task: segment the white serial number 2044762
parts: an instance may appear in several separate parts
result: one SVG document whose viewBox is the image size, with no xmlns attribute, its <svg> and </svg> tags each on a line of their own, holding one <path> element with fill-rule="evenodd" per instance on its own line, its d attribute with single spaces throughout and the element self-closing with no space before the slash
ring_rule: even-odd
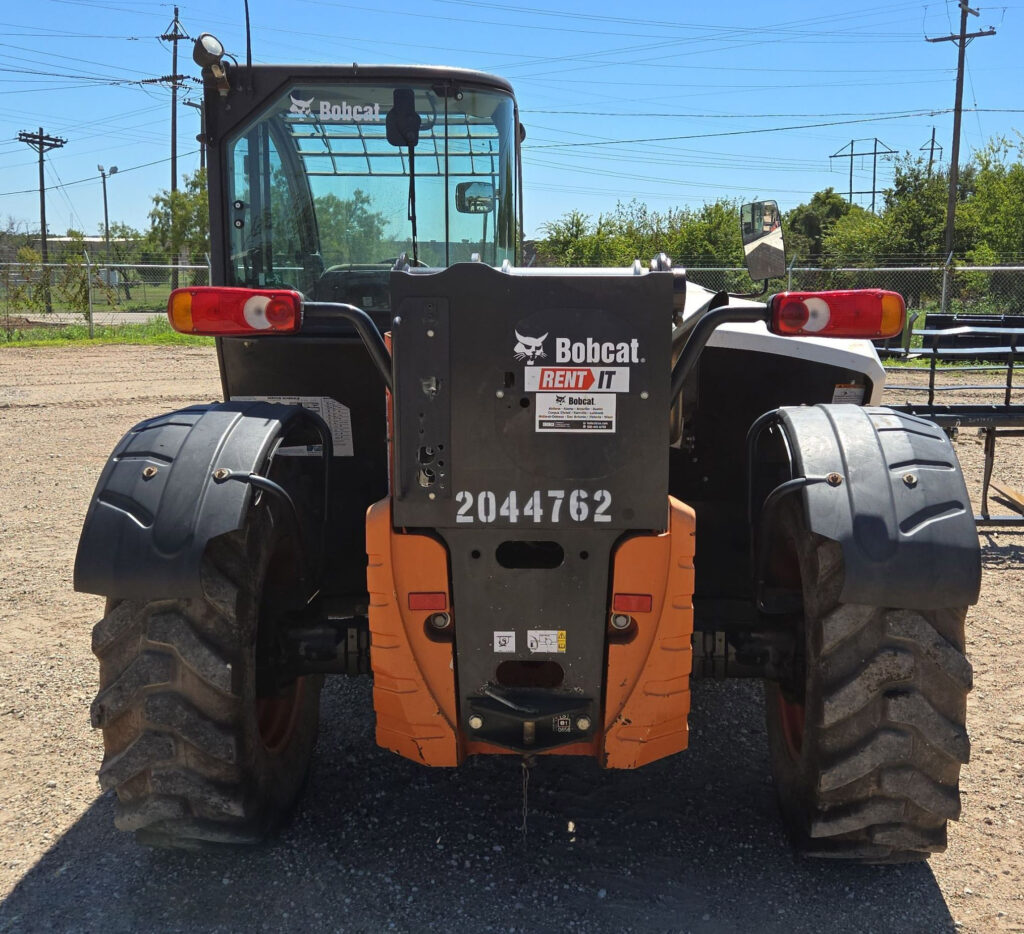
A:
<svg viewBox="0 0 1024 934">
<path fill-rule="evenodd" d="M 538 491 L 524 494 L 522 498 L 513 489 L 503 499 L 493 491 L 470 492 L 458 491 L 455 495 L 458 511 L 456 517 L 458 523 L 490 523 L 503 520 L 515 525 L 521 521 L 539 523 L 547 518 L 549 522 L 570 521 L 581 522 L 592 521 L 597 523 L 610 522 L 611 493 L 606 490 L 589 491 L 580 489 Z"/>
</svg>

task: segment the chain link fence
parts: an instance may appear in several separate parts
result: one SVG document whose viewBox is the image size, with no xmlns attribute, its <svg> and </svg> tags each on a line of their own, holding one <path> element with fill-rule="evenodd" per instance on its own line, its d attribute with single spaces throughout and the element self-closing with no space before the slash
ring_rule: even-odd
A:
<svg viewBox="0 0 1024 934">
<path fill-rule="evenodd" d="M 71 334 L 84 326 L 92 336 L 97 328 L 124 329 L 165 315 L 168 296 L 173 288 L 211 284 L 211 271 L 208 257 L 200 264 L 183 264 L 179 262 L 115 263 L 96 262 L 87 254 L 53 263 L 0 263 L 0 336 L 10 340 L 35 332 L 61 329 Z"/>
<path fill-rule="evenodd" d="M 199 263 L 183 264 L 170 261 L 159 263 L 98 263 L 85 254 L 57 263 L 0 263 L 0 334 L 11 340 L 15 332 L 76 325 L 94 328 L 119 328 L 163 316 L 171 288 L 209 284 L 211 272 L 208 257 Z M 949 314 L 1024 315 L 1024 266 L 957 266 L 952 263 L 942 266 L 810 267 L 792 265 L 786 277 L 769 282 L 769 293 L 784 290 L 814 291 L 835 289 L 880 288 L 900 292 L 908 304 L 908 328 L 923 328 L 927 314 L 942 312 Z M 710 289 L 744 292 L 757 288 L 742 267 L 686 267 L 689 279 Z"/>
<path fill-rule="evenodd" d="M 947 266 L 808 267 L 792 266 L 786 277 L 769 282 L 769 293 L 782 290 L 810 291 L 877 288 L 899 292 L 906 300 L 909 318 L 934 313 L 1002 315 L 1024 315 L 1024 266 Z M 688 279 L 713 290 L 748 291 L 755 287 L 742 267 L 686 267 Z M 915 327 L 924 326 L 922 317 Z"/>
</svg>

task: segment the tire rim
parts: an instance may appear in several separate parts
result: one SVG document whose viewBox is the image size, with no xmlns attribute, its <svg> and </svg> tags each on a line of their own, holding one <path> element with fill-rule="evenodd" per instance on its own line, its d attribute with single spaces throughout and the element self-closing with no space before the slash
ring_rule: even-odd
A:
<svg viewBox="0 0 1024 934">
<path fill-rule="evenodd" d="M 260 740 L 269 754 L 276 754 L 286 747 L 295 731 L 305 694 L 305 678 L 298 678 L 287 693 L 281 696 L 256 699 L 256 713 Z"/>
<path fill-rule="evenodd" d="M 803 745 L 805 717 L 806 713 L 804 705 L 787 701 L 779 692 L 778 701 L 782 732 L 790 757 L 795 760 L 800 758 Z"/>
</svg>

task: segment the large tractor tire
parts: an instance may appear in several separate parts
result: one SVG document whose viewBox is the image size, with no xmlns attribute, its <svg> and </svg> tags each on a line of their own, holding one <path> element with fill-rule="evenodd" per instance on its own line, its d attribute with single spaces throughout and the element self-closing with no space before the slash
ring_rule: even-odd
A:
<svg viewBox="0 0 1024 934">
<path fill-rule="evenodd" d="M 265 497 L 251 511 L 245 528 L 212 541 L 202 562 L 202 598 L 143 601 L 108 600 L 106 615 L 93 630 L 93 650 L 100 660 L 100 690 L 91 708 L 92 725 L 103 730 L 105 754 L 99 774 L 101 788 L 117 790 L 115 825 L 148 845 L 193 848 L 207 844 L 256 843 L 285 819 L 302 789 L 317 734 L 321 677 L 303 677 L 277 691 L 266 687 L 268 671 L 273 674 L 275 615 L 297 579 L 292 543 Z"/>
<path fill-rule="evenodd" d="M 915 862 L 945 849 L 947 821 L 960 817 L 959 773 L 971 750 L 965 726 L 966 696 L 972 685 L 972 669 L 964 654 L 964 607 L 923 611 L 841 603 L 844 570 L 840 545 L 809 533 L 798 498 L 790 496 L 782 505 L 772 565 L 777 582 L 803 591 L 802 658 L 797 660 L 797 675 L 790 684 L 766 683 L 766 714 L 772 766 L 780 806 L 789 836 L 799 854 L 876 863 Z"/>
</svg>

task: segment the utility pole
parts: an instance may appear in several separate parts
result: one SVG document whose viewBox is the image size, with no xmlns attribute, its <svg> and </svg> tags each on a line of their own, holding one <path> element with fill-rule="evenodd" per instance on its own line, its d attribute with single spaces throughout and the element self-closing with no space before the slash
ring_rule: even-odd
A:
<svg viewBox="0 0 1024 934">
<path fill-rule="evenodd" d="M 936 130 L 933 126 L 931 134 L 931 140 L 920 147 L 919 151 L 923 151 L 927 148 L 929 152 L 928 171 L 928 178 L 931 178 L 935 151 L 937 147 L 941 155 L 943 148 L 941 145 L 936 143 Z"/>
<path fill-rule="evenodd" d="M 895 151 L 876 138 L 872 138 L 873 150 L 858 153 L 854 150 L 856 142 L 865 142 L 869 140 L 851 140 L 849 144 L 830 157 L 830 159 L 842 158 L 850 160 L 849 177 L 849 189 L 848 202 L 853 203 L 854 194 L 871 194 L 871 211 L 875 213 L 876 203 L 876 196 L 879 192 L 877 188 L 877 162 L 879 156 L 885 157 L 894 155 Z M 853 161 L 856 156 L 868 156 L 872 156 L 872 189 L 864 191 L 853 191 Z M 848 147 L 849 152 L 845 152 Z"/>
<path fill-rule="evenodd" d="M 165 33 L 158 38 L 164 41 L 170 41 L 172 45 L 172 74 L 159 80 L 171 83 L 171 192 L 177 191 L 177 93 L 179 84 L 186 76 L 178 74 L 178 42 L 189 37 L 182 28 L 179 19 L 179 8 L 175 5 L 173 22 Z"/>
<path fill-rule="evenodd" d="M 52 307 L 50 287 L 50 273 L 47 265 L 48 261 L 47 227 L 46 223 L 45 204 L 44 153 L 54 149 L 62 148 L 67 142 L 65 139 L 46 135 L 41 126 L 35 134 L 25 131 L 19 133 L 19 141 L 24 142 L 38 152 L 39 158 L 40 225 L 41 237 L 41 252 L 44 275 L 44 290 L 45 306 L 47 313 L 52 312 Z"/>
<path fill-rule="evenodd" d="M 175 5 L 173 22 L 159 39 L 172 42 L 172 74 L 159 80 L 169 82 L 171 87 L 171 182 L 170 191 L 172 196 L 170 203 L 172 240 L 176 240 L 174 204 L 173 194 L 177 191 L 177 91 L 185 76 L 178 74 L 178 42 L 189 37 L 182 28 L 179 19 L 179 8 Z M 178 288 L 178 271 L 175 267 L 172 272 L 171 282 L 172 288 Z"/>
<path fill-rule="evenodd" d="M 958 64 L 956 84 L 953 131 L 945 239 L 945 252 L 948 257 L 954 250 L 955 216 L 959 170 L 959 152 L 966 45 L 975 38 L 995 35 L 995 28 L 970 33 L 966 31 L 968 14 L 979 16 L 978 11 L 970 8 L 965 0 L 960 0 L 961 19 L 959 33 L 942 37 L 929 38 L 925 40 L 932 43 L 950 41 L 958 43 Z"/>
<path fill-rule="evenodd" d="M 199 111 L 200 119 L 200 134 L 197 135 L 196 139 L 200 144 L 200 170 L 206 169 L 206 153 L 205 114 L 202 103 L 188 100 L 184 100 L 183 104 Z"/>
<path fill-rule="evenodd" d="M 118 172 L 117 166 L 111 166 L 108 171 L 101 165 L 96 166 L 100 173 L 102 182 L 104 215 L 104 225 L 106 252 L 106 260 L 109 268 L 110 259 L 110 241 L 108 207 L 107 192 L 106 182 L 108 175 L 112 175 Z M 110 276 L 108 267 L 107 274 L 109 280 Z"/>
</svg>

